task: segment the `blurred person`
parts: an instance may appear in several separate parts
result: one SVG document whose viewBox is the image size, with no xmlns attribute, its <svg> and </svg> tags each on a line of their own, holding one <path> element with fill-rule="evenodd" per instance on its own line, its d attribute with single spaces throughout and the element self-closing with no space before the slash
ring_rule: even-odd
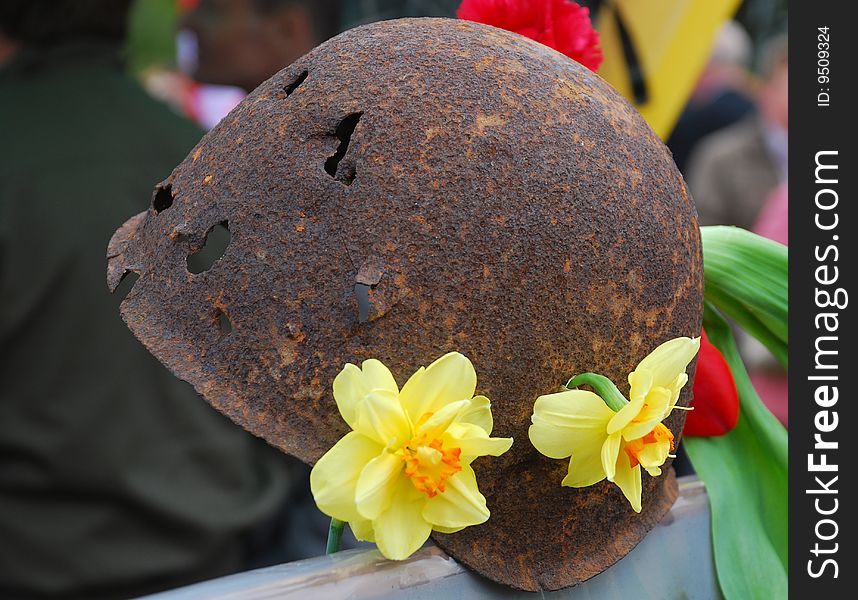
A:
<svg viewBox="0 0 858 600">
<path fill-rule="evenodd" d="M 305 469 L 294 474 L 295 463 L 228 421 L 158 363 L 124 326 L 117 312 L 122 293 L 111 296 L 105 287 L 106 245 L 118 225 L 145 208 L 155 183 L 165 178 L 197 142 L 203 132 L 156 101 L 124 75 L 120 55 L 130 0 L 3 0 L 0 11 L 0 274 L 0 598 L 124 597 L 165 589 L 263 564 L 302 557 L 297 545 L 313 543 L 307 528 L 286 542 L 284 512 L 294 494 L 310 497 Z M 134 284 L 129 276 L 122 286 L 126 292 Z M 300 528 L 312 520 L 301 517 Z"/>
<path fill-rule="evenodd" d="M 340 22 L 340 0 L 182 0 L 188 11 L 183 20 L 183 28 L 196 39 L 196 56 L 184 59 L 192 63 L 190 75 L 197 81 L 210 84 L 238 86 L 249 92 L 319 44 L 339 32 Z M 183 44 L 193 43 L 187 38 Z"/>
<path fill-rule="evenodd" d="M 754 233 L 788 246 L 788 186 L 785 181 L 769 195 L 752 229 Z"/>
<path fill-rule="evenodd" d="M 701 225 L 722 224 L 736 225 L 748 229 L 752 227 L 765 201 L 777 186 L 786 180 L 788 153 L 788 67 L 787 40 L 785 36 L 770 40 L 764 55 L 763 81 L 756 95 L 757 113 L 730 127 L 705 138 L 691 156 L 688 171 L 688 180 L 698 211 Z"/>
<path fill-rule="evenodd" d="M 155 65 L 143 71 L 139 77 L 144 88 L 155 98 L 170 105 L 175 111 L 190 119 L 208 131 L 216 125 L 248 95 L 243 89 L 233 86 L 202 84 L 195 81 L 180 71 Z"/>
<path fill-rule="evenodd" d="M 740 24 L 734 21 L 727 21 L 717 35 L 709 62 L 697 83 L 690 99 L 667 143 L 681 172 L 685 173 L 689 156 L 701 139 L 739 121 L 755 109 L 749 88 L 749 70 L 752 54 L 752 43 L 749 35 Z"/>
</svg>

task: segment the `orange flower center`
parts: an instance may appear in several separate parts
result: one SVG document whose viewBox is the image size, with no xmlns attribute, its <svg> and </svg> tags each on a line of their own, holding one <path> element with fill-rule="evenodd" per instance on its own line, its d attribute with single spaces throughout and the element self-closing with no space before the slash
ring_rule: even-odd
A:
<svg viewBox="0 0 858 600">
<path fill-rule="evenodd" d="M 462 470 L 459 460 L 461 452 L 461 448 L 444 448 L 441 440 L 436 438 L 428 442 L 426 434 L 416 436 L 401 448 L 398 453 L 405 464 L 404 474 L 409 477 L 416 489 L 432 498 L 446 490 L 445 480 Z"/>
<path fill-rule="evenodd" d="M 640 464 L 640 455 L 648 444 L 658 444 L 667 441 L 669 442 L 669 451 L 674 451 L 674 436 L 670 430 L 664 424 L 658 423 L 652 431 L 643 437 L 629 442 L 625 446 L 625 451 L 629 457 L 631 469 Z"/>
</svg>

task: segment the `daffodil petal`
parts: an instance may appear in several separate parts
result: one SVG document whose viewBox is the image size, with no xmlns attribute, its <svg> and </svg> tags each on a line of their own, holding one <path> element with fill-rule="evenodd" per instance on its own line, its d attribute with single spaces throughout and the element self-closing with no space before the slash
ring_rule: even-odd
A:
<svg viewBox="0 0 858 600">
<path fill-rule="evenodd" d="M 348 522 L 350 528 L 356 539 L 360 541 L 375 542 L 375 538 L 371 521 L 366 519 L 355 519 Z"/>
<path fill-rule="evenodd" d="M 490 400 L 487 397 L 479 395 L 471 399 L 470 407 L 463 412 L 460 416 L 460 421 L 477 425 L 481 427 L 489 436 L 492 432 L 493 428 L 493 419 Z"/>
<path fill-rule="evenodd" d="M 383 447 L 374 440 L 355 432 L 350 432 L 332 447 L 314 466 L 310 475 L 310 484 L 312 493 L 319 509 L 327 515 L 343 521 L 351 521 L 361 519 L 355 504 L 355 492 L 359 476 L 365 465 L 382 453 Z"/>
<path fill-rule="evenodd" d="M 369 390 L 381 389 L 398 394 L 399 389 L 393 376 L 389 370 L 383 363 L 376 359 L 368 359 L 362 363 L 362 369 L 364 381 Z"/>
<path fill-rule="evenodd" d="M 623 450 L 617 456 L 615 472 L 613 481 L 621 490 L 635 512 L 641 513 L 641 496 L 642 492 L 641 471 L 640 465 L 637 465 L 632 469 L 628 455 Z"/>
<path fill-rule="evenodd" d="M 403 460 L 398 456 L 390 452 L 384 452 L 366 464 L 358 479 L 355 492 L 355 501 L 358 512 L 362 518 L 371 520 L 376 518 L 391 505 L 396 488 L 396 483 L 403 467 Z"/>
<path fill-rule="evenodd" d="M 623 438 L 627 441 L 635 440 L 644 436 L 652 431 L 655 426 L 665 418 L 670 411 L 669 406 L 671 398 L 671 391 L 666 388 L 660 387 L 653 387 L 647 397 L 645 406 L 639 413 L 634 422 L 627 425 L 622 431 Z"/>
<path fill-rule="evenodd" d="M 485 497 L 480 493 L 477 485 L 475 473 L 469 465 L 463 465 L 462 470 L 446 481 L 446 491 L 438 494 L 433 498 L 428 499 L 422 511 L 423 518 L 435 527 L 456 528 L 480 524 L 488 520 L 490 513 L 486 505 Z"/>
<path fill-rule="evenodd" d="M 617 432 L 608 436 L 601 447 L 601 463 L 608 480 L 613 481 L 616 475 L 616 465 L 620 451 L 622 437 L 621 433 Z"/>
<path fill-rule="evenodd" d="M 398 395 L 388 390 L 377 389 L 368 393 L 356 409 L 356 419 L 352 429 L 375 440 L 385 446 L 400 445 L 411 438 L 411 425 L 399 401 Z"/>
<path fill-rule="evenodd" d="M 459 417 L 460 413 L 468 408 L 470 404 L 470 400 L 462 400 L 445 405 L 436 412 L 432 413 L 428 419 L 418 427 L 418 433 L 425 433 L 430 439 L 439 436 Z"/>
<path fill-rule="evenodd" d="M 407 558 L 422 546 L 428 538 L 431 532 L 431 525 L 422 517 L 422 512 L 427 496 L 416 490 L 408 478 L 399 478 L 397 482 L 396 491 L 390 506 L 373 521 L 373 528 L 378 549 L 387 558 L 393 560 L 402 560 Z"/>
<path fill-rule="evenodd" d="M 568 466 L 567 474 L 561 482 L 562 486 L 579 488 L 593 485 L 605 479 L 606 475 L 601 458 L 601 448 L 598 446 L 594 446 L 585 453 L 577 453 L 570 458 Z"/>
<path fill-rule="evenodd" d="M 666 460 L 670 451 L 670 440 L 664 440 L 664 441 L 644 444 L 643 448 L 638 452 L 637 456 L 640 463 L 647 470 L 662 466 Z"/>
<path fill-rule="evenodd" d="M 362 372 L 356 365 L 348 363 L 335 378 L 333 384 L 333 394 L 341 416 L 348 425 L 353 428 L 356 421 L 357 406 L 362 402 L 369 390 L 366 386 Z"/>
<path fill-rule="evenodd" d="M 570 458 L 566 477 L 561 481 L 561 485 L 569 487 L 587 487 L 605 479 L 607 475 L 604 464 L 603 454 L 613 452 L 611 444 L 614 444 L 614 440 L 608 443 L 609 436 L 605 433 L 604 425 L 598 435 L 585 436 L 576 440 L 576 445 Z M 613 437 L 618 438 L 619 434 Z"/>
<path fill-rule="evenodd" d="M 528 434 L 531 442 L 538 451 L 549 458 L 565 458 L 575 454 L 586 454 L 591 447 L 601 447 L 607 434 L 606 426 L 615 413 L 594 393 L 583 390 L 569 390 L 562 392 L 541 396 L 536 400 Z"/>
<path fill-rule="evenodd" d="M 630 399 L 637 399 L 646 397 L 653 384 L 653 374 L 648 370 L 638 367 L 636 370 L 629 374 L 628 379 L 630 386 Z"/>
<path fill-rule="evenodd" d="M 467 463 L 471 462 L 476 457 L 489 455 L 494 456 L 500 456 L 510 448 L 513 442 L 512 438 L 494 438 L 489 436 L 482 427 L 469 423 L 456 422 L 451 424 L 445 432 L 444 441 L 445 447 L 460 448 L 461 452 L 460 460 Z"/>
<path fill-rule="evenodd" d="M 637 369 L 645 369 L 651 371 L 653 378 L 653 386 L 670 387 L 678 374 L 684 372 L 699 350 L 700 344 L 700 338 L 679 337 L 668 341 L 660 345 L 639 363 Z"/>
<path fill-rule="evenodd" d="M 684 372 L 679 374 L 669 388 L 671 391 L 671 399 L 668 411 L 668 415 L 673 410 L 678 400 L 681 390 L 685 385 L 690 377 Z"/>
<path fill-rule="evenodd" d="M 617 412 L 613 414 L 607 425 L 607 434 L 613 434 L 620 430 L 637 417 L 642 409 L 645 402 L 645 397 L 637 397 L 631 399 L 629 403 L 627 404 Z"/>
<path fill-rule="evenodd" d="M 447 527 L 443 527 L 435 525 L 431 528 L 435 531 L 446 534 L 452 534 L 462 530 L 466 526 L 449 528 Z"/>
<path fill-rule="evenodd" d="M 412 395 L 412 390 L 416 390 L 421 386 L 420 382 L 426 371 L 425 367 L 421 366 L 418 370 L 413 373 L 406 382 L 400 391 L 400 398 L 406 397 Z M 413 419 L 416 421 L 422 414 Z"/>
<path fill-rule="evenodd" d="M 414 374 L 403 387 L 400 394 L 401 401 L 413 422 L 417 422 L 427 412 L 436 412 L 449 403 L 472 398 L 476 387 L 477 377 L 471 361 L 460 353 L 451 352 L 436 360 L 420 374 Z"/>
<path fill-rule="evenodd" d="M 335 378 L 333 384 L 333 393 L 340 413 L 346 423 L 354 430 L 357 417 L 358 407 L 362 404 L 368 394 L 374 390 L 381 390 L 393 394 L 398 394 L 398 388 L 390 371 L 379 361 L 375 359 L 370 359 L 362 363 L 362 369 L 351 363 L 346 364 L 342 371 Z"/>
</svg>

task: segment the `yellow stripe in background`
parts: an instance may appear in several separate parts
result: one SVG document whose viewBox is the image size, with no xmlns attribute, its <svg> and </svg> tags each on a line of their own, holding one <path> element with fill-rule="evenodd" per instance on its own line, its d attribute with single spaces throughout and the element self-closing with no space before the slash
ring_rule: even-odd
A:
<svg viewBox="0 0 858 600">
<path fill-rule="evenodd" d="M 664 140 L 668 137 L 693 90 L 696 82 L 706 65 L 716 36 L 723 23 L 732 17 L 742 0 L 610 0 L 604 4 L 599 13 L 597 23 L 605 59 L 598 72 L 635 106 L 659 136 Z M 643 72 L 648 100 L 640 104 L 635 101 L 617 22 L 618 12 L 633 44 Z"/>
</svg>

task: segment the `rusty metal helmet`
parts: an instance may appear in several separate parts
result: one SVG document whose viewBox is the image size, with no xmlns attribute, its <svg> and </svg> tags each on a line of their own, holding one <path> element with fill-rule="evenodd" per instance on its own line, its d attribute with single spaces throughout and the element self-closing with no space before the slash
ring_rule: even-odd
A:
<svg viewBox="0 0 858 600">
<path fill-rule="evenodd" d="M 484 576 L 522 590 L 559 589 L 594 576 L 627 554 L 664 515 L 677 495 L 673 470 L 658 478 L 643 477 L 643 511 L 636 515 L 614 485 L 604 482 L 581 490 L 560 486 L 568 464 L 539 455 L 527 436 L 534 401 L 579 372 L 596 371 L 621 384 L 642 357 L 666 339 L 697 335 L 701 326 L 703 279 L 697 215 L 669 152 L 634 109 L 599 77 L 559 53 L 518 35 L 475 23 L 442 19 L 407 19 L 372 24 L 348 31 L 320 46 L 261 85 L 205 137 L 154 193 L 151 209 L 131 219 L 110 241 L 108 279 L 112 289 L 129 270 L 141 275 L 120 309 L 131 330 L 157 358 L 239 425 L 311 465 L 347 431 L 330 392 L 333 379 L 346 363 L 378 358 L 400 379 L 452 349 L 471 358 L 478 374 L 478 391 L 492 400 L 496 435 L 515 437 L 513 448 L 501 457 L 473 463 L 493 516 L 485 524 L 433 538 L 446 552 Z M 205 271 L 190 273 L 188 259 L 203 247 L 210 230 L 225 225 L 232 238 L 222 257 Z M 675 412 L 666 424 L 680 432 L 683 415 Z M 688 405 L 691 385 L 686 386 L 679 404 Z"/>
</svg>

